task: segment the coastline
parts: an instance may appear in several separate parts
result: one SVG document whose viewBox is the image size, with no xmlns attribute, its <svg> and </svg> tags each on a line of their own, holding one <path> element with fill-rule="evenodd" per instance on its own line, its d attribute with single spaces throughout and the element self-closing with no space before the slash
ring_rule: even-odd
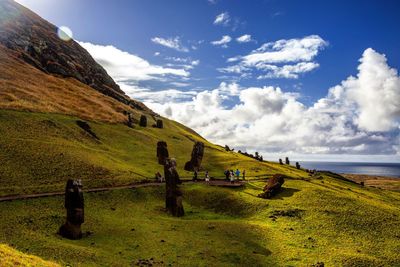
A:
<svg viewBox="0 0 400 267">
<path fill-rule="evenodd" d="M 364 182 L 365 187 L 366 186 L 373 187 L 381 189 L 384 189 L 396 191 L 400 192 L 400 179 L 395 177 L 383 176 L 372 175 L 358 174 L 339 174 L 346 178 L 355 182 L 358 183 Z"/>
</svg>

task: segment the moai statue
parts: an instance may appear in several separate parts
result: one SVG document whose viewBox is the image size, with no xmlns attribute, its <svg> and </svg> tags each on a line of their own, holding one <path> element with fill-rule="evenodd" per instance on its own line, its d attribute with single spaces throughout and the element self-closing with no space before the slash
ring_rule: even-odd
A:
<svg viewBox="0 0 400 267">
<path fill-rule="evenodd" d="M 84 201 L 82 188 L 82 184 L 80 180 L 75 180 L 69 179 L 67 182 L 65 192 L 65 207 L 67 211 L 67 216 L 66 223 L 60 227 L 59 232 L 60 235 L 66 238 L 75 240 L 82 238 L 81 225 L 84 221 Z"/>
<path fill-rule="evenodd" d="M 299 169 L 300 169 L 301 166 L 300 166 L 299 162 L 296 162 L 296 168 Z"/>
<path fill-rule="evenodd" d="M 181 184 L 181 179 L 180 181 L 179 175 L 176 169 L 176 163 L 175 159 L 167 159 L 164 166 L 164 173 L 166 181 L 166 208 L 172 215 L 176 217 L 180 217 L 184 215 L 184 211 L 182 203 L 182 193 L 179 188 L 177 184 Z"/>
<path fill-rule="evenodd" d="M 167 147 L 167 143 L 164 141 L 159 141 L 157 144 L 157 153 L 158 163 L 161 165 L 165 165 L 166 161 L 169 156 L 168 150 Z"/>
<path fill-rule="evenodd" d="M 283 163 L 282 159 L 279 159 L 279 164 L 282 165 L 283 165 Z"/>
<path fill-rule="evenodd" d="M 290 162 L 288 157 L 286 157 L 285 160 L 285 164 L 290 165 Z"/>
<path fill-rule="evenodd" d="M 133 128 L 133 122 L 134 124 L 133 119 L 133 118 L 131 113 L 128 113 L 128 122 L 127 123 L 128 127 Z"/>
<path fill-rule="evenodd" d="M 271 178 L 269 179 L 267 185 L 265 186 L 263 190 L 264 192 L 258 195 L 258 197 L 269 199 L 270 198 L 277 194 L 281 189 L 281 188 L 284 183 L 284 178 L 285 176 L 280 174 L 276 174 Z"/>
<path fill-rule="evenodd" d="M 202 159 L 204 154 L 204 143 L 200 142 L 196 142 L 193 147 L 193 148 L 191 156 L 191 160 L 189 161 L 185 164 L 184 169 L 187 171 L 199 171 L 201 166 Z"/>
<path fill-rule="evenodd" d="M 145 115 L 141 115 L 140 119 L 139 124 L 141 127 L 147 127 L 147 117 Z"/>
<path fill-rule="evenodd" d="M 156 123 L 156 127 L 162 129 L 163 127 L 163 121 L 161 119 L 157 119 Z"/>
</svg>

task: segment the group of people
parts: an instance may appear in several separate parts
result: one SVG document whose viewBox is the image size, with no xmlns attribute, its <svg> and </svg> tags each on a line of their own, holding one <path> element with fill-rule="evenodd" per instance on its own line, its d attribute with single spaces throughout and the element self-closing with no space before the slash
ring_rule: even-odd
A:
<svg viewBox="0 0 400 267">
<path fill-rule="evenodd" d="M 241 173 L 239 169 L 236 169 L 236 171 L 230 170 L 225 170 L 224 175 L 225 173 L 225 179 L 233 183 L 235 182 L 235 179 L 238 180 L 240 179 L 240 175 Z M 243 169 L 242 176 L 243 180 L 245 180 L 246 171 L 244 170 Z"/>
<path fill-rule="evenodd" d="M 242 174 L 242 179 L 245 180 L 246 172 L 244 169 L 241 173 L 239 169 L 236 169 L 236 171 L 232 170 L 225 170 L 224 175 L 225 173 L 225 179 L 233 184 L 235 181 L 240 179 L 240 175 Z M 161 172 L 157 172 L 155 175 L 155 180 L 156 178 L 157 182 L 164 182 L 164 177 L 159 173 Z M 206 183 L 209 183 L 210 181 L 210 176 L 208 172 L 209 171 L 205 171 L 205 175 L 204 178 Z M 198 179 L 198 173 L 199 172 L 195 171 L 194 172 L 192 181 L 197 181 Z"/>
</svg>

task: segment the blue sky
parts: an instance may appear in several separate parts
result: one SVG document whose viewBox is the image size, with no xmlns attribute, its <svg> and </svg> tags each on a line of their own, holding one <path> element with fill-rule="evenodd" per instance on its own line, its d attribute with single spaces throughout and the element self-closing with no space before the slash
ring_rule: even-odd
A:
<svg viewBox="0 0 400 267">
<path fill-rule="evenodd" d="M 23 4 L 54 24 L 69 27 L 73 33 L 73 38 L 82 44 L 131 97 L 140 99 L 159 113 L 187 124 L 212 141 L 251 151 L 258 150 L 272 158 L 285 153 L 301 159 L 310 158 L 331 160 L 342 159 L 344 154 L 349 160 L 384 161 L 399 161 L 399 125 L 400 109 L 392 99 L 400 96 L 398 74 L 393 72 L 400 64 L 399 1 L 238 1 L 232 0 L 160 1 L 18 0 Z M 318 137 L 311 140 L 307 128 L 312 129 Z M 295 121 L 290 114 L 302 114 Z M 327 121 L 340 127 L 322 125 Z M 370 102 L 382 97 L 378 104 Z M 199 105 L 208 107 L 205 111 Z"/>
</svg>

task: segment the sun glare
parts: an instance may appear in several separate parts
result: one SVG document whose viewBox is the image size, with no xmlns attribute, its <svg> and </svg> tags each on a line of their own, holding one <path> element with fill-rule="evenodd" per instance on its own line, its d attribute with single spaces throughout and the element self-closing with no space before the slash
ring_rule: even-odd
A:
<svg viewBox="0 0 400 267">
<path fill-rule="evenodd" d="M 66 26 L 62 26 L 57 29 L 57 33 L 58 37 L 62 40 L 67 41 L 71 40 L 73 38 L 73 34 L 71 29 Z"/>
</svg>

